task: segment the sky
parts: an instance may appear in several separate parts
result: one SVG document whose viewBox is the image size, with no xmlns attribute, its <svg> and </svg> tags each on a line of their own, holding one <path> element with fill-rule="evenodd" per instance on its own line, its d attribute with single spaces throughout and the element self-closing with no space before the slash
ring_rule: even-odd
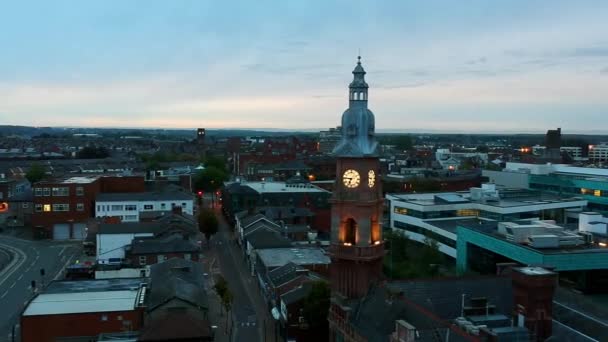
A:
<svg viewBox="0 0 608 342">
<path fill-rule="evenodd" d="M 317 0 L 233 1 L 180 0 L 0 1 L 0 124 L 37 126 L 207 128 L 260 128 L 311 129 L 335 127 L 348 104 L 348 88 L 357 55 L 361 54 L 369 89 L 369 108 L 375 113 L 378 130 L 469 132 L 540 132 L 561 126 L 563 133 L 608 133 L 608 1 L 513 0 L 505 1 L 470 0 L 454 1 L 343 1 Z"/>
</svg>

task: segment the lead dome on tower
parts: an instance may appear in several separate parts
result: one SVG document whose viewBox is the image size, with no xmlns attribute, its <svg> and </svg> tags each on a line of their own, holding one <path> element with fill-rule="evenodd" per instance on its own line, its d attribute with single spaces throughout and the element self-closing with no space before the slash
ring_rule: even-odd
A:
<svg viewBox="0 0 608 342">
<path fill-rule="evenodd" d="M 378 144 L 375 138 L 375 118 L 373 112 L 367 108 L 368 92 L 369 87 L 364 78 L 366 73 L 361 63 L 361 58 L 359 55 L 357 64 L 352 72 L 354 76 L 353 80 L 349 86 L 349 106 L 342 116 L 342 139 L 333 150 L 333 154 L 337 156 L 353 157 L 378 156 Z"/>
</svg>

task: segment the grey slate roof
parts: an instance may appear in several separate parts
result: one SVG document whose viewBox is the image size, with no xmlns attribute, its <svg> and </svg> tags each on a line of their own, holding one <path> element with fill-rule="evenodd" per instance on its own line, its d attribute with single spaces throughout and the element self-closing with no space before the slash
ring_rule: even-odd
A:
<svg viewBox="0 0 608 342">
<path fill-rule="evenodd" d="M 290 247 L 292 244 L 291 240 L 288 239 L 273 231 L 265 230 L 258 230 L 246 236 L 246 241 L 250 243 L 253 249 L 258 249 L 277 248 Z"/>
<path fill-rule="evenodd" d="M 273 231 L 277 233 L 281 233 L 281 227 L 271 222 L 264 220 L 251 224 L 243 230 L 243 236 L 246 237 L 255 232 L 258 231 L 264 230 L 265 231 Z"/>
<path fill-rule="evenodd" d="M 200 252 L 200 247 L 195 243 L 187 239 L 185 239 L 180 235 L 174 235 L 176 234 L 160 238 L 145 238 L 143 239 L 137 238 L 132 241 L 130 253 L 135 255 L 146 254 L 169 253 L 196 253 Z"/>
<path fill-rule="evenodd" d="M 294 263 L 290 262 L 280 267 L 274 269 L 268 272 L 268 280 L 275 288 L 280 286 L 290 281 L 295 279 L 301 275 L 306 274 L 307 270 L 300 267 Z"/>
<path fill-rule="evenodd" d="M 167 302 L 173 299 L 179 299 L 193 306 L 204 309 L 208 308 L 207 290 L 203 278 L 203 267 L 201 263 L 186 260 L 179 258 L 174 258 L 152 265 L 150 269 L 150 276 L 151 280 L 147 305 L 147 310 L 152 311 Z"/>
<path fill-rule="evenodd" d="M 312 290 L 313 282 L 306 282 L 301 285 L 281 295 L 281 300 L 287 305 L 291 305 L 289 304 L 295 303 L 305 298 L 309 295 Z"/>
<path fill-rule="evenodd" d="M 292 206 L 282 206 L 280 207 L 262 207 L 257 210 L 264 215 L 269 219 L 274 221 L 284 219 L 290 219 L 296 217 L 311 217 L 315 215 L 310 209 L 306 208 L 296 208 Z"/>
<path fill-rule="evenodd" d="M 241 224 L 241 227 L 245 228 L 255 222 L 259 220 L 267 219 L 265 220 L 270 221 L 262 214 L 256 214 L 254 215 L 245 217 L 240 220 Z"/>
<path fill-rule="evenodd" d="M 511 314 L 513 303 L 511 277 L 479 277 L 400 281 L 390 282 L 383 286 L 373 288 L 368 296 L 359 302 L 353 302 L 355 309 L 351 322 L 358 332 L 372 341 L 388 341 L 388 337 L 395 328 L 395 320 L 402 319 L 415 326 L 421 334 L 421 340 L 431 340 L 438 334 L 444 341 L 448 325 L 444 322 L 457 318 L 461 313 L 462 293 L 469 299 L 473 297 L 486 297 L 489 303 L 495 305 L 498 313 Z M 469 339 L 453 332 L 450 336 L 450 341 L 468 341 Z"/>
<path fill-rule="evenodd" d="M 170 191 L 168 192 L 151 192 L 129 193 L 101 193 L 97 195 L 96 200 L 98 202 L 134 201 L 185 201 L 194 199 L 193 195 L 185 192 L 177 191 Z"/>
<path fill-rule="evenodd" d="M 496 305 L 496 311 L 500 313 L 511 313 L 513 308 L 512 289 L 512 281 L 510 277 L 504 276 L 494 276 L 490 277 L 472 277 L 450 278 L 431 280 L 395 281 L 387 284 L 387 286 L 391 291 L 404 293 L 407 298 L 435 313 L 443 319 L 452 319 L 459 316 L 462 298 L 462 294 L 465 294 L 465 299 L 469 299 L 472 297 L 486 297 L 489 303 Z M 427 300 L 432 297 L 432 301 Z"/>
<path fill-rule="evenodd" d="M 163 230 L 163 225 L 157 222 L 148 222 L 144 223 L 136 222 L 126 222 L 124 223 L 120 223 L 112 224 L 104 223 L 100 224 L 98 230 L 98 234 L 113 234 L 136 233 L 150 233 L 157 234 Z"/>
</svg>

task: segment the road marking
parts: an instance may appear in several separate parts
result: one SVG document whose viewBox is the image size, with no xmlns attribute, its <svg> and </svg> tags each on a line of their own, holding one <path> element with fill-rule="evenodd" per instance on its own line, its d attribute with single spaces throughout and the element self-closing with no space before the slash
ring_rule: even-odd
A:
<svg viewBox="0 0 608 342">
<path fill-rule="evenodd" d="M 558 321 L 554 319 L 552 321 L 559 324 L 560 325 L 577 334 L 592 341 L 599 342 L 601 342 L 600 341 L 593 338 L 584 334 L 577 330 L 573 329 L 573 328 Z"/>
<path fill-rule="evenodd" d="M 1 297 L 0 298 L 4 298 L 8 293 L 8 291 L 5 291 Z"/>
<path fill-rule="evenodd" d="M 57 255 L 60 256 L 65 252 L 65 251 L 67 247 L 66 246 L 62 247 L 62 248 L 59 254 Z"/>
<path fill-rule="evenodd" d="M 27 259 L 27 255 L 20 249 L 6 244 L 1 242 L 0 245 L 3 249 L 8 250 L 13 253 L 14 253 L 14 257 L 10 264 L 1 271 L 0 272 L 2 279 L 0 279 L 0 285 L 2 285 L 12 274 L 16 272 Z"/>
<path fill-rule="evenodd" d="M 10 287 L 11 288 L 12 288 L 17 284 L 15 282 L 11 284 Z"/>
<path fill-rule="evenodd" d="M 23 274 L 22 274 L 18 277 L 18 281 L 19 280 L 23 279 Z"/>
<path fill-rule="evenodd" d="M 588 315 L 571 307 L 558 302 L 554 300 L 553 303 L 561 306 L 588 319 L 593 321 L 605 327 L 608 327 L 608 324 L 604 323 L 606 322 L 601 321 L 594 317 Z"/>
</svg>

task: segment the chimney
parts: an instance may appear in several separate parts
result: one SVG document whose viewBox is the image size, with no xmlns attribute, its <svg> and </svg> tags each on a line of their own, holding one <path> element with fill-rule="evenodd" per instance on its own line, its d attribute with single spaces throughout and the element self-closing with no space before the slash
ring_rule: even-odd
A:
<svg viewBox="0 0 608 342">
<path fill-rule="evenodd" d="M 519 267 L 512 269 L 511 275 L 513 290 L 514 310 L 513 315 L 514 321 L 517 326 L 524 326 L 528 328 L 532 336 L 535 336 L 536 341 L 543 341 L 552 336 L 552 304 L 557 281 L 557 274 L 544 268 L 538 267 Z"/>
</svg>

